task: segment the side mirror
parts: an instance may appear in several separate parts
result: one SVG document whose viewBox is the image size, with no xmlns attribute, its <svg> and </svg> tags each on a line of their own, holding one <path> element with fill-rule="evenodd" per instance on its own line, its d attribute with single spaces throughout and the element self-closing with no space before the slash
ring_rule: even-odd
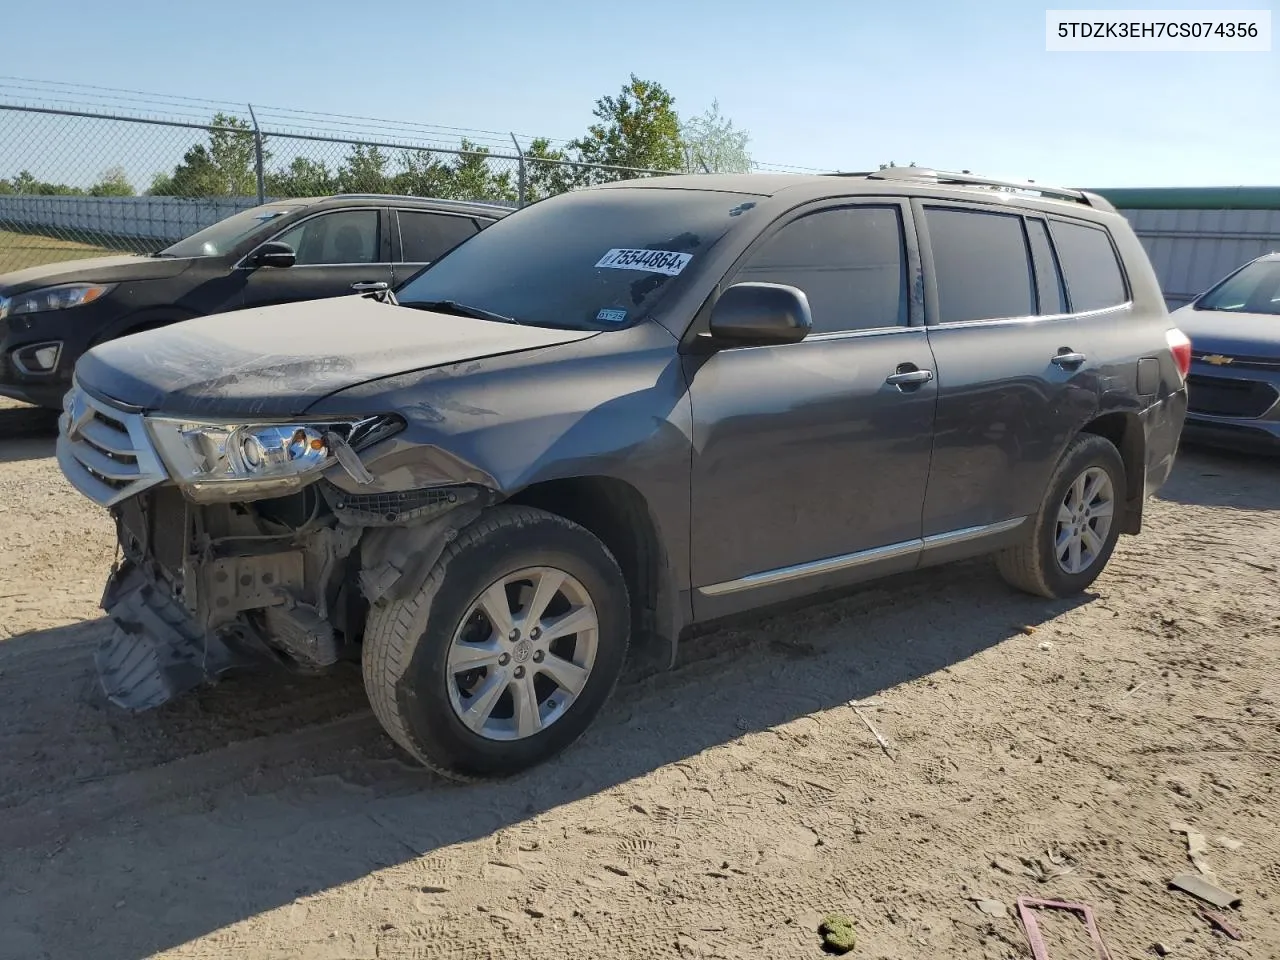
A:
<svg viewBox="0 0 1280 960">
<path fill-rule="evenodd" d="M 279 241 L 270 241 L 260 246 L 254 253 L 250 262 L 253 267 L 266 267 L 285 268 L 292 267 L 296 261 L 296 253 L 289 244 Z"/>
<path fill-rule="evenodd" d="M 745 282 L 735 284 L 724 291 L 714 305 L 710 319 L 709 330 L 714 340 L 736 345 L 762 345 L 794 343 L 803 340 L 812 329 L 811 311 L 805 293 L 798 288 L 786 285 L 760 282 Z"/>
</svg>

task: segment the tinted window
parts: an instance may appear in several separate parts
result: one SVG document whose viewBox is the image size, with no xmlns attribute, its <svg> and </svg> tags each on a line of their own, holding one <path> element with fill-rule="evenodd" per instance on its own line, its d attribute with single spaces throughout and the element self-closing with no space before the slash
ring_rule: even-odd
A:
<svg viewBox="0 0 1280 960">
<path fill-rule="evenodd" d="M 1064 274 L 1072 311 L 1077 312 L 1100 309 L 1121 304 L 1127 300 L 1127 293 L 1119 264 L 1107 233 L 1099 228 L 1054 220 L 1051 229 Z"/>
<path fill-rule="evenodd" d="M 1035 313 L 1033 280 L 1021 218 L 1014 215 L 934 208 L 927 208 L 926 219 L 938 292 L 940 322 L 947 323 L 1029 316 Z"/>
<path fill-rule="evenodd" d="M 1055 315 L 1067 312 L 1065 290 L 1055 254 L 1050 241 L 1046 223 L 1037 219 L 1027 219 L 1026 225 L 1031 252 L 1037 279 L 1037 287 L 1039 294 L 1039 315 Z"/>
<path fill-rule="evenodd" d="M 425 263 L 434 261 L 458 244 L 477 232 L 477 225 L 470 218 L 412 211 L 399 211 L 402 252 L 401 261 L 411 263 Z"/>
<path fill-rule="evenodd" d="M 1196 305 L 1195 309 L 1232 312 L 1245 312 L 1274 315 L 1280 314 L 1280 261 L 1271 260 L 1252 263 L 1206 294 Z"/>
<path fill-rule="evenodd" d="M 753 229 L 759 197 L 710 191 L 625 187 L 569 193 L 543 200 L 500 219 L 448 253 L 396 290 L 397 299 L 405 305 L 450 299 L 535 325 L 584 330 L 615 329 L 644 319 L 671 292 L 701 273 L 706 253 L 732 229 Z"/>
<path fill-rule="evenodd" d="M 805 291 L 812 311 L 814 333 L 906 325 L 908 321 L 907 283 L 902 225 L 897 207 L 858 206 L 822 211 L 801 217 L 782 228 L 753 253 L 734 279 L 740 281 L 784 283 Z"/>
<path fill-rule="evenodd" d="M 371 210 L 354 210 L 330 213 L 311 218 L 277 239 L 294 247 L 298 265 L 348 264 L 373 263 L 379 261 L 379 239 L 378 212 Z"/>
</svg>

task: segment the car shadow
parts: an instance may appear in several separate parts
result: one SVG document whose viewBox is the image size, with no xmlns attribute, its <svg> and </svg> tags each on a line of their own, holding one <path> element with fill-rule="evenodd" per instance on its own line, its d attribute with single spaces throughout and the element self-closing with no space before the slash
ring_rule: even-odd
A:
<svg viewBox="0 0 1280 960">
<path fill-rule="evenodd" d="M 0 406 L 0 462 L 9 462 L 52 455 L 53 444 L 58 428 L 58 412 L 30 406 L 7 405 L 7 401 L 0 401 L 6 405 Z M 45 449 L 44 453 L 36 452 Z"/>
<path fill-rule="evenodd" d="M 56 440 L 54 436 L 42 437 L 22 437 L 6 440 L 4 435 L 0 432 L 0 463 L 12 463 L 50 458 L 54 456 Z"/>
<path fill-rule="evenodd" d="M 1214 448 L 1185 444 L 1179 449 L 1176 469 L 1158 494 L 1160 499 L 1181 504 L 1249 510 L 1280 510 L 1280 457 L 1267 457 Z"/>
<path fill-rule="evenodd" d="M 277 678 L 249 677 L 222 684 L 147 715 L 128 716 L 103 703 L 92 674 L 90 649 L 104 628 L 102 621 L 28 634 L 0 643 L 0 784 L 0 873 L 0 956 L 93 956 L 99 960 L 136 960 L 399 864 L 479 839 L 737 740 L 927 678 L 1091 599 L 1050 603 L 1009 590 L 983 560 L 893 577 L 841 597 L 702 635 L 683 643 L 675 671 L 627 679 L 585 737 L 560 757 L 515 779 L 496 783 L 455 786 L 407 764 L 377 727 L 364 701 L 357 670 L 293 680 L 285 691 Z M 849 751 L 875 751 L 878 746 L 851 722 Z"/>
</svg>

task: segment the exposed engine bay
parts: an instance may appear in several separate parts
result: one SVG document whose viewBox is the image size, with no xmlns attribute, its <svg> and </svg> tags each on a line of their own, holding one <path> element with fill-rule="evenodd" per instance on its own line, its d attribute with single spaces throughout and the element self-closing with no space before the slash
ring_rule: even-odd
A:
<svg viewBox="0 0 1280 960">
<path fill-rule="evenodd" d="M 174 485 L 162 485 L 123 501 L 112 509 L 123 559 L 112 571 L 101 603 L 117 629 L 96 655 L 106 695 L 117 705 L 134 710 L 151 709 L 231 669 L 272 664 L 317 671 L 357 656 L 369 604 L 393 593 L 403 576 L 429 569 L 458 530 L 474 519 L 493 498 L 487 489 L 462 485 L 395 493 L 352 495 L 323 479 L 288 496 L 245 503 L 194 504 Z"/>
</svg>

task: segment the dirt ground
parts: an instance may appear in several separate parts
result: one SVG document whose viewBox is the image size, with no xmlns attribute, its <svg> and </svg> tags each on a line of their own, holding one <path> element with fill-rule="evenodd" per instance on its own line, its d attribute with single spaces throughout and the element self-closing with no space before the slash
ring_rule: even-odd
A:
<svg viewBox="0 0 1280 960">
<path fill-rule="evenodd" d="M 67 487 L 54 464 L 48 424 L 24 411 L 0 412 L 0 958 L 127 960 L 144 957 L 358 960 L 369 958 L 794 958 L 822 956 L 816 923 L 829 910 L 854 918 L 858 958 L 1011 958 L 1031 955 L 1011 907 L 1019 895 L 1089 902 L 1116 960 L 1154 955 L 1157 942 L 1175 958 L 1280 957 L 1280 464 L 1186 450 L 1139 538 L 1126 538 L 1095 590 L 1077 603 L 1046 604 L 1008 590 L 984 561 L 902 577 L 821 606 L 686 643 L 677 671 L 626 683 L 587 737 L 556 762 L 503 785 L 454 787 L 408 766 L 372 720 L 356 673 L 279 684 L 238 680 L 136 718 L 109 707 L 96 685 L 90 651 L 104 628 L 97 602 L 114 547 L 106 516 Z M 1166 889 L 1170 877 L 1195 870 L 1175 820 L 1206 836 L 1205 867 L 1243 902 L 1228 913 L 1247 938 L 1238 944 L 1213 931 L 1189 896 Z M 1082 928 L 1046 915 L 1052 960 L 1091 957 Z"/>
</svg>

